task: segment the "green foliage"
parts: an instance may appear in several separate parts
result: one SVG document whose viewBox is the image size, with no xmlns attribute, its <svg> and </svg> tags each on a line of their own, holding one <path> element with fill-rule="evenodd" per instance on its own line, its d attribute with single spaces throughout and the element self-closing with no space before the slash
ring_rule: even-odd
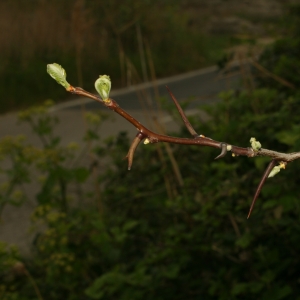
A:
<svg viewBox="0 0 300 300">
<path fill-rule="evenodd" d="M 295 39 L 288 38 L 284 38 L 277 41 L 264 52 L 260 59 L 260 62 L 264 67 L 275 75 L 279 76 L 285 80 L 292 84 L 296 87 L 298 87 L 300 83 L 300 76 L 299 72 L 300 64 L 299 54 L 300 46 L 300 41 L 299 37 L 295 37 Z M 285 86 L 276 81 L 272 78 L 268 77 L 263 77 L 259 76 L 259 82 L 261 86 L 268 86 L 273 88 L 276 87 L 281 91 L 289 94 L 295 91 L 291 91 L 291 88 Z"/>
<path fill-rule="evenodd" d="M 245 219 L 253 193 L 267 163 L 266 159 L 235 158 L 228 156 L 219 162 L 213 160 L 217 153 L 211 148 L 172 146 L 184 182 L 183 187 L 179 184 L 168 155 L 161 156 L 162 145 L 141 145 L 135 157 L 132 171 L 128 172 L 123 158 L 128 150 L 129 142 L 125 132 L 102 143 L 96 129 L 101 125 L 102 115 L 88 113 L 86 117 L 89 125 L 85 138 L 98 162 L 89 168 L 78 160 L 82 155 L 74 144 L 63 148 L 54 133 L 53 127 L 57 121 L 46 112 L 49 104 L 20 113 L 20 117 L 29 123 L 44 143 L 43 148 L 35 148 L 19 140 L 1 141 L 2 156 L 14 155 L 14 160 L 23 165 L 15 167 L 26 170 L 21 182 L 34 179 L 29 171 L 29 165 L 39 172 L 40 190 L 37 195 L 37 206 L 32 217 L 33 225 L 39 229 L 33 246 L 34 252 L 32 259 L 22 260 L 45 299 L 196 299 L 296 299 L 299 294 L 299 227 L 298 217 L 300 213 L 297 164 L 290 164 L 277 176 L 267 181 L 250 220 Z M 288 152 L 297 150 L 297 125 L 300 121 L 299 100 L 292 96 L 286 97 L 274 90 L 258 89 L 252 93 L 244 92 L 237 96 L 232 92 L 221 94 L 223 101 L 218 105 L 205 108 L 213 119 L 203 124 L 195 115 L 191 120 L 197 131 L 216 139 L 248 147 L 250 137 L 255 136 L 268 148 Z M 37 298 L 32 282 L 24 275 L 15 275 L 13 266 L 5 271 L 1 270 L 3 299 L 33 299 Z M 0 263 L 14 255 L 1 248 Z M 8 182 L 13 181 L 13 168 L 8 173 Z M 110 163 L 103 169 L 103 164 L 108 158 Z M 97 165 L 101 165 L 101 170 L 97 170 Z M 181 134 L 186 136 L 186 129 Z"/>
<path fill-rule="evenodd" d="M 43 146 L 39 148 L 31 146 L 23 137 L 6 137 L 0 141 L 1 173 L 6 179 L 0 190 L 1 210 L 5 205 L 20 204 L 27 199 L 21 188 L 30 181 L 39 181 L 39 190 L 36 196 L 37 205 L 32 216 L 33 227 L 37 233 L 32 249 L 32 258 L 22 258 L 17 252 L 4 245 L 0 244 L 0 298 L 10 300 L 17 299 L 25 300 L 38 299 L 37 286 L 44 299 L 118 299 L 123 300 L 172 299 L 263 299 L 299 299 L 300 235 L 299 217 L 300 211 L 299 200 L 300 196 L 297 163 L 290 164 L 275 177 L 267 180 L 250 219 L 246 217 L 255 189 L 269 160 L 265 158 L 226 157 L 218 162 L 213 160 L 218 153 L 214 149 L 191 146 L 173 145 L 172 149 L 183 180 L 183 186 L 175 173 L 171 160 L 162 145 L 140 145 L 135 157 L 132 170 L 128 173 L 124 159 L 130 143 L 124 131 L 103 142 L 97 130 L 105 118 L 102 114 L 86 113 L 88 125 L 83 147 L 73 144 L 62 146 L 60 138 L 55 135 L 54 126 L 59 121 L 47 112 L 52 103 L 48 102 L 43 106 L 30 109 L 20 114 L 20 120 L 27 122 L 40 139 Z M 300 143 L 299 129 L 300 119 L 299 90 L 286 90 L 274 82 L 266 88 L 260 88 L 250 92 L 244 91 L 237 95 L 233 91 L 220 94 L 220 104 L 204 108 L 212 118 L 204 124 L 196 115 L 190 118 L 197 132 L 221 141 L 246 147 L 251 137 L 255 136 L 265 148 L 286 152 L 299 151 Z M 273 61 L 272 68 L 281 70 L 277 75 L 283 76 L 281 54 Z M 87 163 L 82 158 L 87 155 L 94 158 Z M 186 128 L 179 135 L 187 136 Z"/>
<path fill-rule="evenodd" d="M 300 84 L 300 58 L 299 60 L 300 42 L 299 34 L 300 26 L 300 5 L 295 3 L 294 5 L 290 6 L 287 16 L 282 24 L 283 37 L 279 39 L 272 45 L 266 49 L 260 58 L 260 64 L 273 74 L 282 78 L 294 86 L 297 91 Z M 259 75 L 257 79 L 258 85 L 271 88 L 276 88 L 277 90 L 286 94 L 292 94 L 296 91 L 280 83 L 272 78 Z"/>
<path fill-rule="evenodd" d="M 33 156 L 32 147 L 24 144 L 24 136 L 12 137 L 7 136 L 3 138 L 0 142 L 0 162 L 3 163 L 5 157 L 7 159 L 5 164 L 0 170 L 0 174 L 6 179 L 2 181 L 0 188 L 0 215 L 5 205 L 9 203 L 16 205 L 20 205 L 26 198 L 23 192 L 20 188 L 23 184 L 30 181 L 29 168 L 30 164 L 34 158 Z M 10 165 L 7 168 L 7 162 Z"/>
</svg>

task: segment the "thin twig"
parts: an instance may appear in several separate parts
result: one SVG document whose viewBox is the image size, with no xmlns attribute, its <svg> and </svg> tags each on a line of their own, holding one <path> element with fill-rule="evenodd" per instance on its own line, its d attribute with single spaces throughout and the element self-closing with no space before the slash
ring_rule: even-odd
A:
<svg viewBox="0 0 300 300">
<path fill-rule="evenodd" d="M 241 236 L 241 233 L 239 229 L 238 225 L 235 219 L 230 212 L 228 215 L 231 223 L 232 223 L 233 228 L 238 238 L 242 237 Z"/>
<path fill-rule="evenodd" d="M 33 286 L 34 289 L 37 296 L 39 300 L 43 300 L 43 298 L 37 285 L 34 279 L 26 268 L 26 266 L 23 270 L 25 274 L 28 278 Z"/>
<path fill-rule="evenodd" d="M 171 162 L 174 172 L 176 176 L 176 178 L 180 186 L 183 186 L 184 184 L 184 183 L 180 169 L 178 164 L 174 156 L 170 146 L 168 143 L 165 143 L 165 148 Z M 155 119 L 155 125 L 157 126 L 158 130 L 162 131 L 162 129 L 159 123 Z"/>
<path fill-rule="evenodd" d="M 250 61 L 252 65 L 258 69 L 260 71 L 266 75 L 272 78 L 283 85 L 288 87 L 292 89 L 295 89 L 295 86 L 291 83 L 279 76 L 274 74 L 266 69 L 261 65 L 255 61 L 253 60 L 251 61 Z"/>
</svg>

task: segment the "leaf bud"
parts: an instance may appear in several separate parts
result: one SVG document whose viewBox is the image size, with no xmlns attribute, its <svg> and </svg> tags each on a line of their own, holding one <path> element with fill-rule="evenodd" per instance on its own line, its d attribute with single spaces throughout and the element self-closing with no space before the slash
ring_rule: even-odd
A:
<svg viewBox="0 0 300 300">
<path fill-rule="evenodd" d="M 66 89 L 67 89 L 71 86 L 70 85 L 66 80 L 66 73 L 64 69 L 58 64 L 56 63 L 52 63 L 54 64 L 48 64 L 47 67 L 47 71 L 50 76 L 54 79 L 61 85 Z"/>
<path fill-rule="evenodd" d="M 254 151 L 257 151 L 261 149 L 261 147 L 262 147 L 260 142 L 258 141 L 256 141 L 256 140 L 253 136 L 250 140 L 251 146 Z"/>
<path fill-rule="evenodd" d="M 280 166 L 275 166 L 270 173 L 268 177 L 269 178 L 273 177 L 280 172 L 280 168 L 281 170 Z"/>
<path fill-rule="evenodd" d="M 274 167 L 270 173 L 268 177 L 268 178 L 273 177 L 280 172 L 281 169 L 285 169 L 285 164 L 284 162 L 280 162 L 280 164 L 279 165 Z"/>
<path fill-rule="evenodd" d="M 111 81 L 109 76 L 105 75 L 100 75 L 98 79 L 97 79 L 95 83 L 95 87 L 97 91 L 105 103 L 106 102 L 110 102 L 109 95 L 111 88 Z"/>
</svg>

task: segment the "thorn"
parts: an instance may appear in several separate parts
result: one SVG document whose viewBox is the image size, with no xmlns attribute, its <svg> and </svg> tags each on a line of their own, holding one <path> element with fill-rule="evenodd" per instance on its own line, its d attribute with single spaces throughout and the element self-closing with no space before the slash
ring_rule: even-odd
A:
<svg viewBox="0 0 300 300">
<path fill-rule="evenodd" d="M 250 216 L 254 207 L 256 201 L 265 182 L 269 175 L 276 163 L 276 160 L 272 160 L 269 164 L 262 177 L 258 186 L 251 204 L 247 218 L 248 220 Z"/>
<path fill-rule="evenodd" d="M 192 136 L 196 138 L 198 135 L 190 123 L 183 111 L 180 105 L 175 97 L 170 90 L 168 86 L 166 86 L 166 88 L 168 91 L 179 113 L 185 125 Z"/>
<path fill-rule="evenodd" d="M 128 158 L 128 170 L 131 170 L 131 165 L 132 167 L 134 153 L 138 145 L 145 137 L 145 135 L 140 132 L 139 132 L 134 139 L 131 145 L 127 155 L 126 156 L 127 160 Z"/>
<path fill-rule="evenodd" d="M 227 154 L 227 144 L 225 143 L 221 143 L 221 151 L 220 155 L 218 155 L 215 159 L 215 160 L 223 157 Z"/>
</svg>

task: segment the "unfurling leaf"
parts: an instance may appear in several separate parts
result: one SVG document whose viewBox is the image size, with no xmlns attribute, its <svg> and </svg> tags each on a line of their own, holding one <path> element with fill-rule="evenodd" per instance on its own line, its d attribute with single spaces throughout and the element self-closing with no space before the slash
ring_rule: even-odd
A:
<svg viewBox="0 0 300 300">
<path fill-rule="evenodd" d="M 262 147 L 260 142 L 258 141 L 256 141 L 256 140 L 253 136 L 250 140 L 251 146 L 254 151 L 257 151 L 261 149 L 261 147 Z"/>
<path fill-rule="evenodd" d="M 280 166 L 275 166 L 270 173 L 268 177 L 268 178 L 273 177 L 280 172 L 280 168 L 281 170 Z"/>
<path fill-rule="evenodd" d="M 58 64 L 56 63 L 52 63 L 54 64 L 48 64 L 47 66 L 47 70 L 48 74 L 66 89 L 67 89 L 71 86 L 70 85 L 66 80 L 66 73 L 64 69 Z"/>
<path fill-rule="evenodd" d="M 270 173 L 268 177 L 268 178 L 273 177 L 280 172 L 281 169 L 285 169 L 285 163 L 281 162 L 280 165 L 274 167 Z"/>
</svg>

